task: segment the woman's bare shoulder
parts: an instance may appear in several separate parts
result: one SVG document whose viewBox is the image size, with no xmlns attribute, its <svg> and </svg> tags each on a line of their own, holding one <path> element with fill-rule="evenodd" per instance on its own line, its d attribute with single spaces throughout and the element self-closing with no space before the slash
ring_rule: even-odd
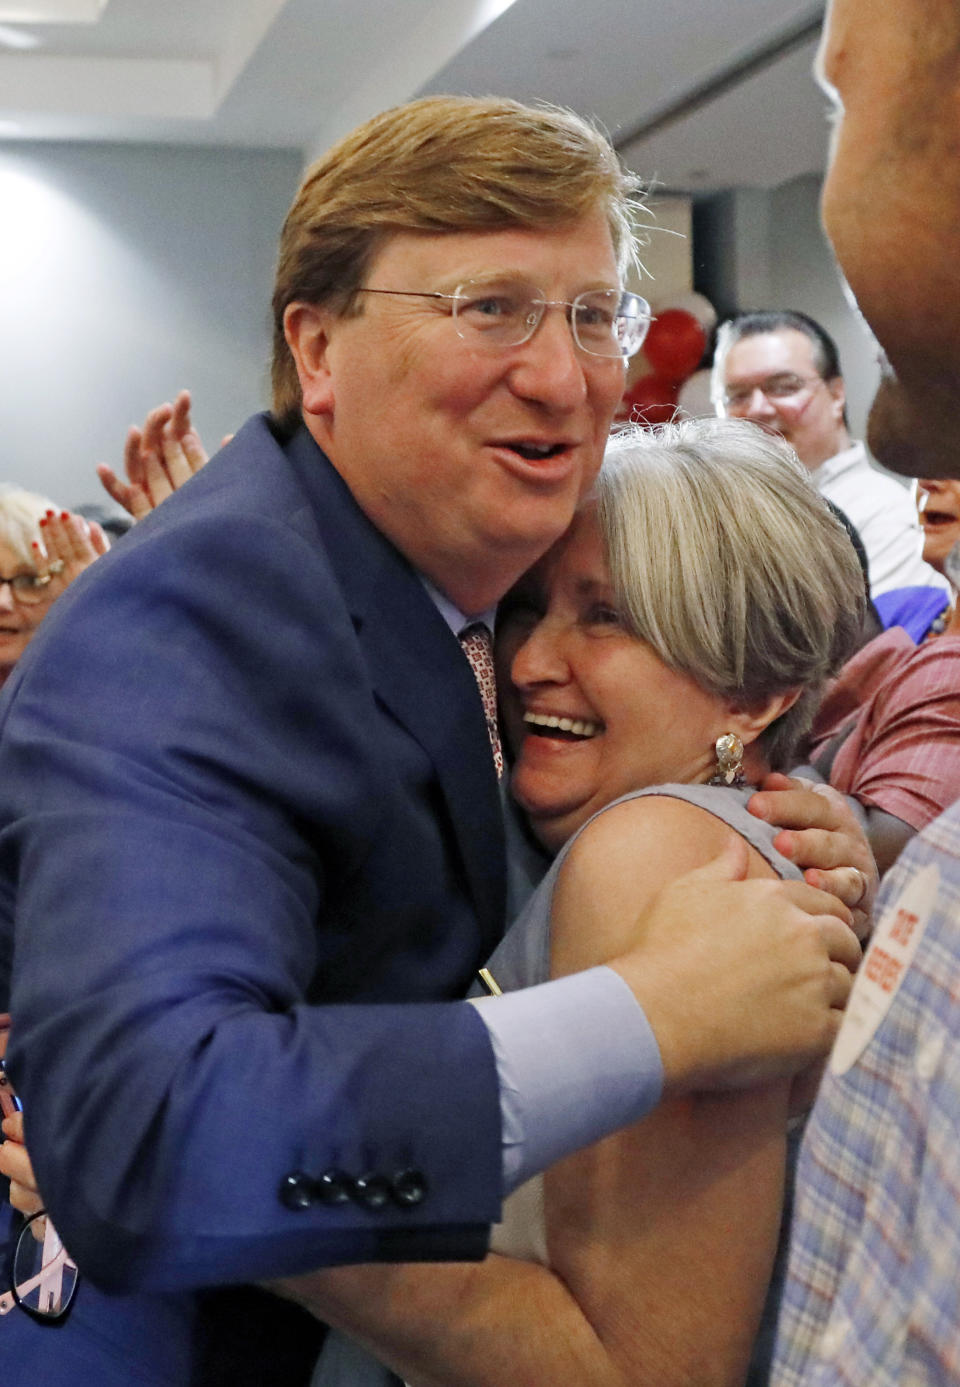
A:
<svg viewBox="0 0 960 1387">
<path fill-rule="evenodd" d="M 610 872 L 655 882 L 654 891 L 674 876 L 701 865 L 719 852 L 735 831 L 719 817 L 685 800 L 666 795 L 651 795 L 622 801 L 601 813 L 583 830 L 570 849 L 559 878 L 576 875 L 593 884 L 601 884 Z"/>
<path fill-rule="evenodd" d="M 741 836 L 721 818 L 687 801 L 658 794 L 624 801 L 601 813 L 584 829 L 571 847 L 558 876 L 551 912 L 553 971 L 563 973 L 605 961 L 637 941 L 644 910 L 665 884 L 716 857 L 732 839 Z M 773 875 L 772 870 L 755 850 L 749 849 L 750 875 Z"/>
</svg>

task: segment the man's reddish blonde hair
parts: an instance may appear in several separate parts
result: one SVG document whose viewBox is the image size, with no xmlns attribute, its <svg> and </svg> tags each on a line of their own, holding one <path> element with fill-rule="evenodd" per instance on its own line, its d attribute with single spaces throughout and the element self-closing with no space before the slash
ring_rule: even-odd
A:
<svg viewBox="0 0 960 1387">
<path fill-rule="evenodd" d="M 300 420 L 301 393 L 296 369 L 284 335 L 284 311 L 295 301 L 333 306 L 340 314 L 350 311 L 377 250 L 387 236 L 400 232 L 450 232 L 553 227 L 575 222 L 598 208 L 606 215 L 621 269 L 634 256 L 633 220 L 640 201 L 638 180 L 625 172 L 605 135 L 571 111 L 547 106 L 529 106 L 508 99 L 442 96 L 420 99 L 377 115 L 344 138 L 308 170 L 283 227 L 273 299 L 274 335 L 272 374 L 274 416 L 281 427 L 291 431 Z"/>
</svg>

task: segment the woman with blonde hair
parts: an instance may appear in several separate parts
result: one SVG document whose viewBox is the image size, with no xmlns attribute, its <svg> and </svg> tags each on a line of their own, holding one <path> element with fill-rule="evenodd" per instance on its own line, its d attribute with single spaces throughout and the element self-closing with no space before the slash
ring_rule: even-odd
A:
<svg viewBox="0 0 960 1387">
<path fill-rule="evenodd" d="M 8 485 L 0 485 L 0 687 L 5 682 L 57 596 L 91 563 L 109 547 L 101 526 L 55 507 L 46 497 Z"/>
</svg>

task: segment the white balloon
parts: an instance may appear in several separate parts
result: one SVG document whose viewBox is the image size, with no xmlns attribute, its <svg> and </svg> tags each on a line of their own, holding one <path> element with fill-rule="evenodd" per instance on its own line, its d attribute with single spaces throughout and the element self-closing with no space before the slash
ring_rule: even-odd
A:
<svg viewBox="0 0 960 1387">
<path fill-rule="evenodd" d="M 714 416 L 715 412 L 710 395 L 711 370 L 701 369 L 688 378 L 681 387 L 678 397 L 678 409 L 682 417 L 702 418 Z"/>
<path fill-rule="evenodd" d="M 693 315 L 704 329 L 708 336 L 716 325 L 718 318 L 717 312 L 709 300 L 703 295 L 695 291 L 691 291 L 677 296 L 671 297 L 668 302 L 663 302 L 656 305 L 660 312 L 669 309 L 681 309 Z"/>
</svg>

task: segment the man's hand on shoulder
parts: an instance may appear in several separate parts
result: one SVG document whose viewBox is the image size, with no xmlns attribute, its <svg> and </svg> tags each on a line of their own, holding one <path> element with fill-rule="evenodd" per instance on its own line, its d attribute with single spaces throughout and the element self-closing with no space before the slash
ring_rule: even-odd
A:
<svg viewBox="0 0 960 1387">
<path fill-rule="evenodd" d="M 804 872 L 805 879 L 811 885 L 833 894 L 853 912 L 853 924 L 859 939 L 865 940 L 870 932 L 873 906 L 879 883 L 879 873 L 868 841 L 845 797 L 828 785 L 816 785 L 804 780 L 774 774 L 767 777 L 747 805 L 751 813 L 782 830 L 774 839 L 774 846 Z"/>
<path fill-rule="evenodd" d="M 830 1051 L 862 952 L 851 926 L 851 912 L 835 897 L 802 882 L 744 878 L 747 870 L 747 846 L 736 840 L 713 861 L 674 880 L 659 893 L 644 917 L 641 945 L 613 960 L 611 966 L 627 981 L 644 1010 L 660 1047 L 667 1092 L 739 1088 L 792 1076 Z"/>
</svg>

